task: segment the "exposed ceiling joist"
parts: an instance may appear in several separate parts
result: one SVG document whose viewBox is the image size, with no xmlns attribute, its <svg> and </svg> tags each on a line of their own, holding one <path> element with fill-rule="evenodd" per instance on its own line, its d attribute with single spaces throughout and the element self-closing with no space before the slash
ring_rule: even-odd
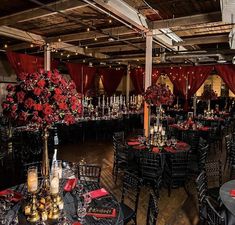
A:
<svg viewBox="0 0 235 225">
<path fill-rule="evenodd" d="M 78 33 L 68 34 L 64 35 L 60 35 L 59 38 L 64 42 L 70 42 L 77 41 L 90 40 L 96 38 L 100 38 L 109 37 L 109 34 L 113 36 L 119 37 L 120 36 L 127 35 L 135 33 L 135 31 L 134 31 L 129 28 L 125 26 L 118 26 L 120 27 L 109 28 L 103 29 L 104 33 L 107 33 L 107 35 L 99 32 L 93 31 Z M 53 42 L 58 40 L 58 36 L 56 37 L 51 37 L 47 38 L 47 42 Z"/>
<path fill-rule="evenodd" d="M 18 29 L 5 26 L 1 26 L 3 27 L 0 27 L 0 35 L 2 35 L 20 40 L 38 45 L 44 45 L 46 44 L 45 37 L 29 32 L 23 31 Z M 98 52 L 88 52 L 83 49 L 85 48 L 83 48 L 69 44 L 62 42 L 57 42 L 51 44 L 52 47 L 58 49 L 65 50 L 69 52 L 76 52 L 79 54 L 85 55 L 90 57 L 101 58 L 109 58 L 109 56 Z M 14 46 L 11 47 L 14 49 Z"/>
<path fill-rule="evenodd" d="M 93 0 L 93 2 L 94 2 L 103 8 L 104 8 L 110 12 L 117 16 L 124 21 L 132 25 L 142 31 L 146 32 L 149 30 L 147 21 L 145 16 L 144 16 L 138 12 L 138 11 L 122 0 L 107 0 L 109 1 L 101 0 Z"/>
<path fill-rule="evenodd" d="M 119 52 L 128 51 L 139 50 L 141 48 L 145 48 L 145 42 L 143 43 L 137 43 L 133 44 L 137 47 L 132 46 L 122 45 L 117 45 L 104 47 L 92 48 L 91 49 L 92 51 L 107 52 L 107 53 L 110 52 L 110 53 L 113 52 Z M 156 44 L 152 46 L 155 48 L 156 46 Z"/>
<path fill-rule="evenodd" d="M 57 14 L 57 12 L 53 12 L 46 9 L 44 8 L 38 7 L 36 8 L 35 8 L 17 13 L 6 16 L 0 18 L 0 26 L 6 25 L 10 25 L 14 24 L 18 22 L 22 22 L 31 20 L 48 16 L 52 15 Z M 83 2 L 76 0 L 61 0 L 61 1 L 53 3 L 48 4 L 45 6 L 54 8 L 58 11 L 64 12 L 67 11 L 80 8 L 85 7 L 88 5 Z"/>
<path fill-rule="evenodd" d="M 171 28 L 174 27 L 183 26 L 187 26 L 206 23 L 218 22 L 222 21 L 222 15 L 220 11 L 216 12 L 214 12 L 205 14 L 201 14 L 190 16 L 176 18 L 172 19 L 162 20 L 155 21 L 150 23 L 150 27 L 153 29 Z"/>
<path fill-rule="evenodd" d="M 205 44 L 220 43 L 228 42 L 229 38 L 228 39 L 228 35 L 216 35 L 212 36 L 206 36 L 202 37 L 188 38 L 183 40 L 183 42 L 173 42 L 174 46 L 185 46 L 201 44 Z"/>
</svg>

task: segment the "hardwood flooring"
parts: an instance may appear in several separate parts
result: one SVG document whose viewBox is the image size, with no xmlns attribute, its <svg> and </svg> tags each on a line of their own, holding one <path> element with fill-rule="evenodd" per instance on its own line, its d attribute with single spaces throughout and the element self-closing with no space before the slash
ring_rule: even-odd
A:
<svg viewBox="0 0 235 225">
<path fill-rule="evenodd" d="M 102 166 L 101 184 L 108 190 L 114 194 L 120 200 L 121 192 L 121 188 L 120 177 L 115 185 L 112 175 L 113 152 L 112 147 L 112 143 L 109 141 L 101 141 L 97 142 L 93 141 L 87 141 L 86 143 L 80 144 L 72 144 L 61 146 L 58 152 L 58 158 L 65 160 L 74 161 L 78 162 L 84 158 L 87 163 L 94 163 L 101 164 Z M 183 188 L 175 189 L 172 192 L 171 197 L 168 197 L 167 189 L 163 188 L 160 191 L 159 208 L 158 225 L 194 225 L 198 224 L 198 218 L 197 199 L 195 186 L 192 181 L 189 185 L 190 196 L 188 196 Z M 146 188 L 142 188 L 141 191 L 137 217 L 138 219 L 138 225 L 145 225 L 147 209 L 148 199 L 148 191 Z M 220 158 L 224 159 L 224 155 L 219 152 L 215 155 L 213 151 L 210 155 L 210 159 L 216 158 Z"/>
</svg>

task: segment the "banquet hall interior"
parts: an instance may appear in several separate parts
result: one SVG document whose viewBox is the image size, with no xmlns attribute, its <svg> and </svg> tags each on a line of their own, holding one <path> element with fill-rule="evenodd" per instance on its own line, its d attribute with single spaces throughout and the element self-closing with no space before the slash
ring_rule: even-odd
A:
<svg viewBox="0 0 235 225">
<path fill-rule="evenodd" d="M 229 0 L 10 0 L 0 0 L 0 11 L 0 193 L 0 225 L 32 224 L 41 225 L 49 224 L 70 225 L 124 225 L 128 224 L 143 225 L 235 225 L 235 21 L 235 0 Z"/>
</svg>

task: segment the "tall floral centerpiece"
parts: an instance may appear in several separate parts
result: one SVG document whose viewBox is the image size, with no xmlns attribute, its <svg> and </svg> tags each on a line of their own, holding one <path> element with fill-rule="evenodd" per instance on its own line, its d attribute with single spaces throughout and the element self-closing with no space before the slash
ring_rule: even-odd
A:
<svg viewBox="0 0 235 225">
<path fill-rule="evenodd" d="M 218 98 L 217 94 L 213 89 L 205 87 L 205 88 L 201 96 L 201 99 L 207 101 L 208 103 L 208 111 L 210 111 L 211 107 L 211 100 L 216 100 Z"/>
<path fill-rule="evenodd" d="M 46 182 L 48 182 L 49 172 L 49 165 L 47 141 L 48 141 L 48 129 L 56 123 L 61 122 L 59 123 L 71 124 L 75 122 L 75 118 L 80 114 L 82 107 L 80 97 L 76 90 L 75 82 L 65 80 L 61 74 L 56 69 L 54 72 L 50 71 L 46 72 L 43 69 L 38 72 L 32 73 L 21 73 L 18 77 L 18 82 L 15 86 L 9 85 L 7 87 L 8 94 L 2 104 L 3 112 L 14 124 L 21 125 L 32 125 L 43 131 L 43 138 L 44 142 L 42 166 L 42 174 Z"/>
<path fill-rule="evenodd" d="M 157 126 L 159 126 L 160 112 L 161 114 L 162 109 L 162 105 L 172 105 L 174 98 L 174 96 L 168 86 L 164 84 L 154 84 L 156 85 L 149 86 L 145 92 L 144 95 L 144 99 L 149 106 L 156 106 L 157 120 Z"/>
</svg>

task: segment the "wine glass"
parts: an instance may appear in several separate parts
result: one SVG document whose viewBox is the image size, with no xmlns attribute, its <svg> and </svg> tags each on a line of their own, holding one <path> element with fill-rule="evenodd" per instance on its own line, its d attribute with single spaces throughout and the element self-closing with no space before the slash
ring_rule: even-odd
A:
<svg viewBox="0 0 235 225">
<path fill-rule="evenodd" d="M 84 222 L 84 216 L 85 218 L 87 211 L 86 213 L 86 208 L 83 204 L 83 206 L 78 206 L 77 211 L 78 220 L 83 224 Z"/>
<path fill-rule="evenodd" d="M 90 193 L 85 193 L 84 196 L 84 205 L 88 207 L 92 200 Z"/>
</svg>

